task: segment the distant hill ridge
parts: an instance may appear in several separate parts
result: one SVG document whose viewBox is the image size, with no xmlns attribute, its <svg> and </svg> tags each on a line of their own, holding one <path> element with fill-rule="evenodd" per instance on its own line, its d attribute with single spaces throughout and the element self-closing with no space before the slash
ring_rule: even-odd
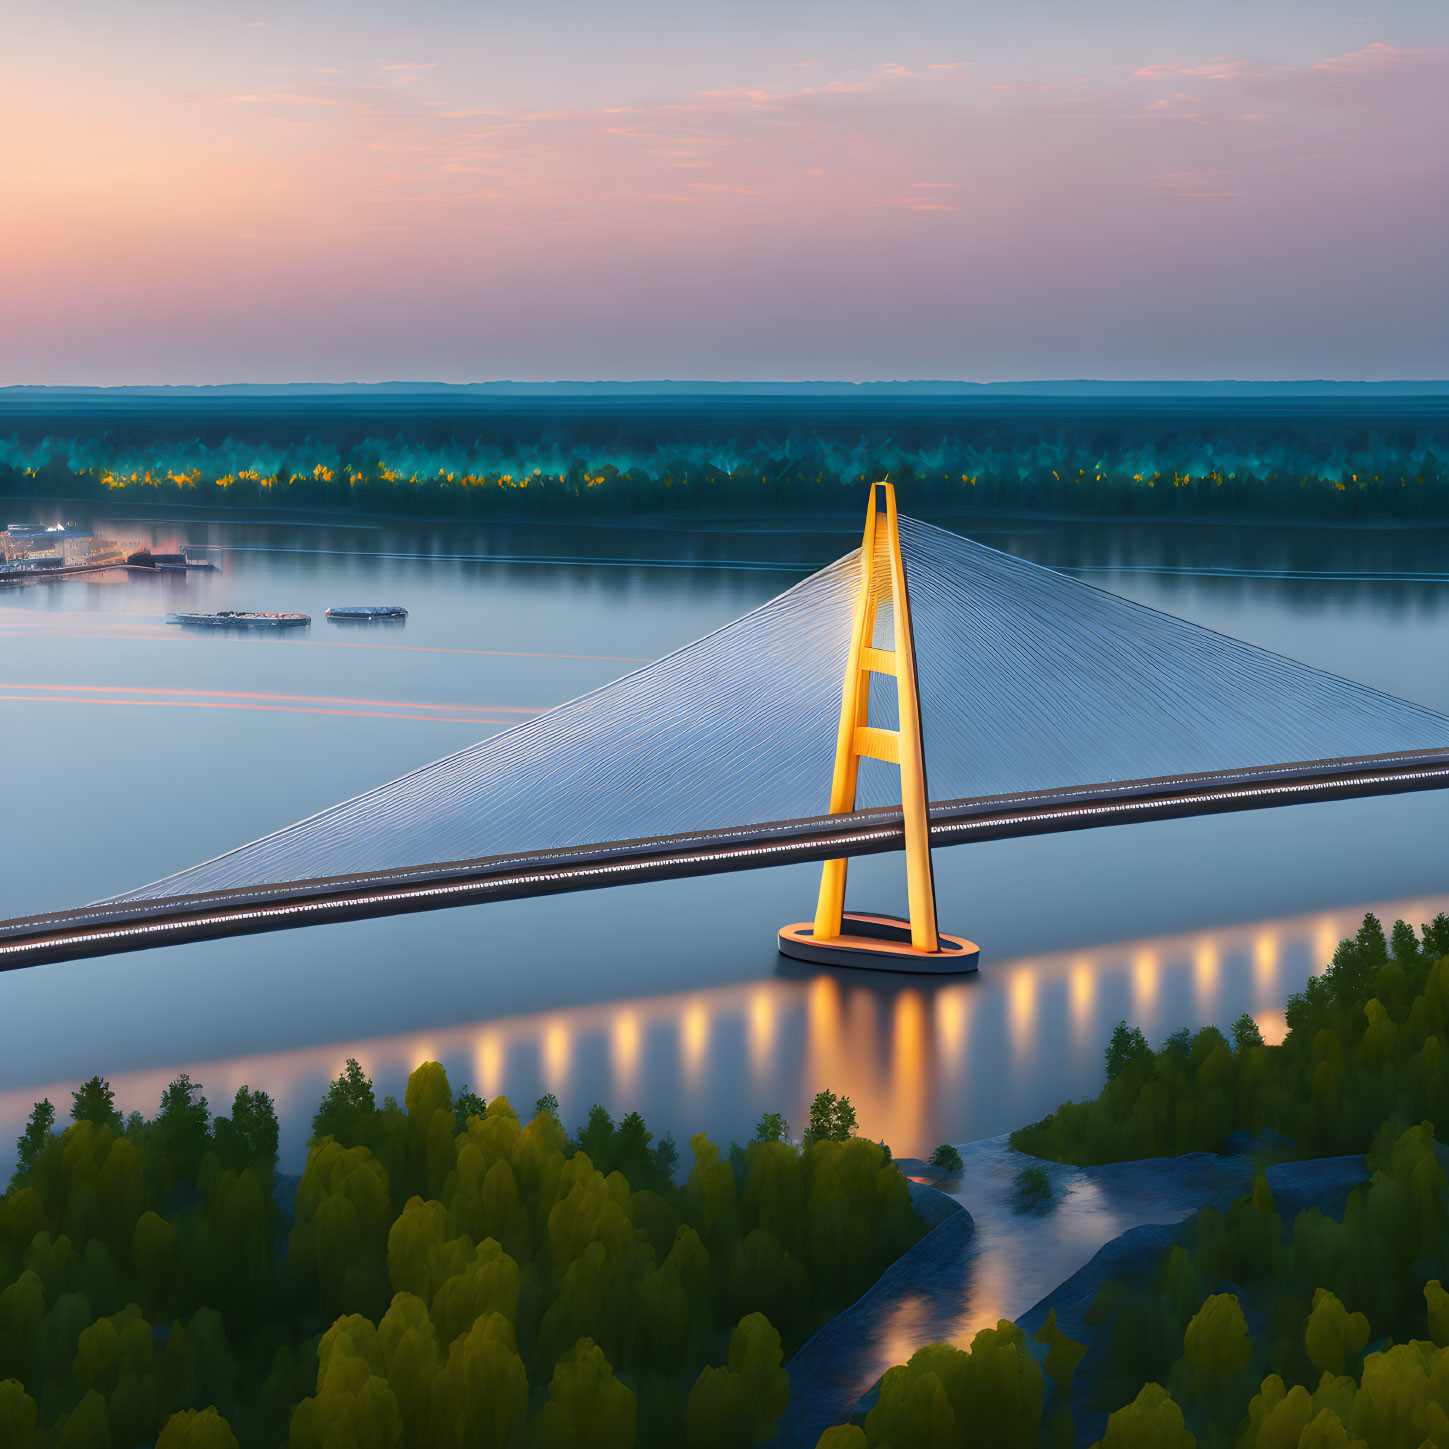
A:
<svg viewBox="0 0 1449 1449">
<path fill-rule="evenodd" d="M 1119 381 L 1067 380 L 980 382 L 929 380 L 855 382 L 833 381 L 711 381 L 689 380 L 528 382 L 506 381 L 459 383 L 393 381 L 374 383 L 233 383 L 202 385 L 59 386 L 15 385 L 0 387 L 0 401 L 78 398 L 176 398 L 344 396 L 477 397 L 645 397 L 658 396 L 815 398 L 828 397 L 922 397 L 1235 398 L 1449 396 L 1449 380 Z"/>
</svg>

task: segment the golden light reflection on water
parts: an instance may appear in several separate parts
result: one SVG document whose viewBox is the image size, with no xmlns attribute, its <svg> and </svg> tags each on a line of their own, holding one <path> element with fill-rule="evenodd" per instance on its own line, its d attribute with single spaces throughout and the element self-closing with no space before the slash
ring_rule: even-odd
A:
<svg viewBox="0 0 1449 1449">
<path fill-rule="evenodd" d="M 1199 1012 L 1205 1019 L 1211 1012 L 1211 1007 L 1219 988 L 1221 964 L 1217 947 L 1213 939 L 1203 939 L 1196 947 L 1193 958 L 1194 999 Z"/>
<path fill-rule="evenodd" d="M 616 1017 L 613 1024 L 613 1067 L 615 1079 L 624 1093 L 632 1093 L 635 1088 L 639 1063 L 640 1045 L 640 1034 L 638 1016 L 632 1008 L 625 1008 Z M 544 1078 L 550 1082 L 550 1090 L 554 1090 L 551 1078 Z"/>
<path fill-rule="evenodd" d="M 963 988 L 955 987 L 942 992 L 937 1001 L 935 1016 L 937 1039 L 937 1050 L 942 1059 L 954 1059 L 960 1051 L 966 1028 L 966 1003 Z"/>
<path fill-rule="evenodd" d="M 1036 1018 L 1036 976 L 1033 966 L 1023 964 L 1015 967 L 1010 976 L 1008 985 L 1009 1003 L 1008 1017 L 1010 1041 L 1013 1059 L 1024 1058 L 1030 1051 L 1032 1032 Z"/>
<path fill-rule="evenodd" d="M 1422 922 L 1449 907 L 1449 897 L 1373 904 L 1017 960 L 985 961 L 978 977 L 944 981 L 782 968 L 782 974 L 748 982 L 507 1016 L 480 1022 L 205 1061 L 123 1070 L 102 1064 L 123 1109 L 152 1112 L 163 1088 L 181 1069 L 202 1083 L 215 1110 L 243 1083 L 271 1092 L 282 1116 L 284 1163 L 296 1169 L 315 1104 L 348 1055 L 357 1057 L 383 1094 L 401 1095 L 408 1071 L 429 1057 L 444 1062 L 456 1087 L 468 1079 L 488 1099 L 505 1093 L 523 1110 L 543 1091 L 558 1095 L 567 1122 L 581 1122 L 595 1100 L 619 1115 L 638 1107 L 656 1129 L 684 1138 L 703 1127 L 726 1141 L 747 1131 L 762 1111 L 783 1111 L 798 1132 L 811 1097 L 824 1087 L 852 1097 L 862 1133 L 889 1141 L 899 1155 L 924 1155 L 939 1142 L 993 1135 L 1100 1085 L 1102 1046 L 1119 1016 L 1127 1013 L 1155 1043 L 1177 1026 L 1213 1022 L 1226 1029 L 1243 1010 L 1253 1014 L 1267 1040 L 1281 1037 L 1283 1000 L 1311 970 L 1322 970 L 1338 940 L 1356 930 L 1366 907 L 1383 919 Z M 34 1101 L 45 1095 L 63 1105 L 75 1082 L 11 1085 L 0 1091 L 0 1140 L 14 1141 Z"/>
<path fill-rule="evenodd" d="M 749 1035 L 751 1063 L 757 1074 L 768 1067 L 774 1039 L 775 1019 L 773 996 L 768 988 L 763 986 L 755 988 L 750 1005 L 750 1031 Z"/>
<path fill-rule="evenodd" d="M 697 1086 L 707 1056 L 709 1044 L 709 1013 L 704 1005 L 695 999 L 684 1010 L 681 1029 L 681 1060 L 685 1083 L 691 1089 Z"/>
<path fill-rule="evenodd" d="M 929 1047 L 926 1004 L 920 990 L 907 987 L 896 996 L 893 1040 L 895 1129 L 897 1136 L 889 1140 L 916 1142 L 922 1141 L 927 1115 L 927 1094 L 930 1088 L 932 1054 Z"/>
<path fill-rule="evenodd" d="M 1280 942 L 1277 931 L 1263 930 L 1255 934 L 1253 945 L 1253 973 L 1255 987 L 1262 992 L 1270 990 L 1275 986 L 1279 962 Z"/>
<path fill-rule="evenodd" d="M 554 1088 L 556 1094 L 562 1096 L 567 1087 L 570 1058 L 570 1037 L 566 1024 L 555 1019 L 545 1028 L 543 1044 L 543 1066 L 546 1080 L 560 1084 Z"/>
<path fill-rule="evenodd" d="M 475 1068 L 480 1092 L 488 1098 L 498 1095 L 502 1071 L 502 1055 L 500 1045 L 494 1032 L 484 1031 L 478 1036 L 475 1054 Z"/>
<path fill-rule="evenodd" d="M 1134 953 L 1132 967 L 1132 1003 L 1138 1021 L 1154 1019 L 1161 980 L 1161 970 L 1159 957 L 1150 946 L 1142 946 Z"/>
<path fill-rule="evenodd" d="M 1084 1040 L 1091 1025 L 1096 979 L 1091 958 L 1075 957 L 1070 968 L 1070 984 L 1069 1007 L 1073 1042 L 1080 1046 Z"/>
<path fill-rule="evenodd" d="M 813 979 L 808 988 L 808 1044 L 807 1049 L 808 1069 L 811 1079 L 823 1083 L 837 1080 L 842 1076 L 838 1066 L 842 1053 L 843 1028 L 842 995 L 839 979 L 829 974 L 823 974 Z"/>
</svg>

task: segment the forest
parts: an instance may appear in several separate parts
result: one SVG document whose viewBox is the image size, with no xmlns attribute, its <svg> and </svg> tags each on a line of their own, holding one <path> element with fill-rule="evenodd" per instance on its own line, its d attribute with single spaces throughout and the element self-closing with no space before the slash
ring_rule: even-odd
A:
<svg viewBox="0 0 1449 1449">
<path fill-rule="evenodd" d="M 822 1091 L 797 1145 L 780 1114 L 766 1114 L 746 1146 L 691 1140 L 689 1168 L 633 1114 L 617 1123 L 599 1106 L 571 1136 L 546 1096 L 525 1124 L 507 1100 L 451 1089 L 442 1066 L 426 1062 L 410 1076 L 403 1103 L 377 1100 L 363 1069 L 351 1059 L 320 1102 L 301 1180 L 277 1176 L 277 1117 L 266 1093 L 243 1087 L 221 1117 L 184 1073 L 167 1087 L 155 1116 L 123 1118 L 100 1077 L 76 1090 L 63 1131 L 49 1100 L 35 1105 L 0 1215 L 0 1443 L 22 1449 L 422 1446 L 559 1449 L 573 1444 L 731 1449 L 767 1441 L 790 1398 L 790 1355 L 925 1233 L 888 1148 L 857 1136 L 850 1101 Z M 1106 1045 L 1104 1091 L 1014 1135 L 1023 1152 L 1085 1164 L 1204 1151 L 1252 1150 L 1259 1169 L 1250 1192 L 1222 1208 L 1210 1205 L 1101 1284 L 1069 1334 L 1052 1310 L 1034 1333 L 1004 1320 L 963 1347 L 933 1343 L 886 1373 L 868 1410 L 824 1432 L 818 1449 L 1069 1449 L 1418 1449 L 1449 1446 L 1449 1192 L 1437 1133 L 1449 1120 L 1442 1045 L 1449 1032 L 1449 915 L 1415 929 L 1400 921 L 1387 934 L 1372 915 L 1288 1004 L 1285 1040 L 1266 1045 L 1253 1021 L 1172 1033 L 1157 1051 L 1124 1021 Z M 1323 1156 L 1362 1157 L 1362 1182 L 1345 1196 L 1284 1217 L 1263 1168 Z"/>
<path fill-rule="evenodd" d="M 421 413 L 390 420 L 339 413 L 175 415 L 146 409 L 74 419 L 66 431 L 54 416 L 14 417 L 14 432 L 0 435 L 0 496 L 238 510 L 296 509 L 423 517 L 524 518 L 659 511 L 795 511 L 833 506 L 856 512 L 861 483 L 885 477 L 907 490 L 914 507 L 1114 518 L 1222 517 L 1340 522 L 1449 517 L 1448 435 L 1438 406 L 1383 416 L 1353 404 L 1282 415 L 1053 412 L 1050 402 L 1018 415 L 939 415 L 903 404 L 815 416 L 790 410 L 754 417 L 699 410 L 680 416 L 666 408 L 594 415 L 503 414 L 471 419 Z"/>
<path fill-rule="evenodd" d="M 0 1438 L 6 1449 L 233 1449 L 248 1446 L 480 1449 L 678 1445 L 731 1449 L 767 1438 L 790 1396 L 785 1361 L 812 1331 L 856 1297 L 926 1230 L 912 1209 L 906 1181 L 883 1146 L 856 1136 L 850 1101 L 822 1091 L 797 1145 L 779 1114 L 767 1114 L 751 1142 L 725 1151 L 698 1134 L 686 1174 L 669 1137 L 656 1142 L 637 1113 L 616 1123 L 598 1106 L 571 1137 L 548 1096 L 525 1123 L 506 1099 L 452 1091 L 442 1065 L 428 1061 L 411 1073 L 403 1102 L 377 1099 L 363 1069 L 351 1059 L 321 1101 L 295 1199 L 277 1174 L 278 1118 L 266 1092 L 241 1087 L 228 1115 L 213 1117 L 199 1085 L 183 1074 L 167 1087 L 154 1117 L 122 1116 L 100 1077 L 76 1090 L 63 1131 L 49 1100 L 35 1104 L 0 1211 Z"/>
<path fill-rule="evenodd" d="M 1449 1038 L 1449 916 L 1441 914 L 1418 935 L 1401 920 L 1387 938 L 1378 919 L 1368 914 L 1356 936 L 1340 943 L 1329 966 L 1288 1000 L 1284 1042 L 1267 1047 L 1250 1016 L 1234 1024 L 1231 1043 L 1216 1027 L 1175 1031 L 1155 1053 L 1139 1030 L 1120 1022 L 1106 1050 L 1106 1085 L 1093 1101 L 1063 1104 L 1052 1116 L 1012 1134 L 1012 1145 L 1035 1156 L 1082 1165 L 1223 1149 L 1231 1132 L 1271 1133 L 1293 1140 L 1296 1156 L 1315 1157 L 1365 1152 L 1384 1122 L 1429 1122 L 1449 1136 L 1449 1079 L 1442 1067 Z"/>
<path fill-rule="evenodd" d="M 863 1419 L 828 1429 L 816 1449 L 880 1449 L 907 1444 L 943 1449 L 989 1444 L 1018 1449 L 1063 1449 L 1088 1442 L 1109 1449 L 1417 1449 L 1449 1441 L 1449 1185 L 1437 1133 L 1449 1127 L 1449 1089 L 1441 1061 L 1449 1025 L 1449 918 L 1442 914 L 1418 932 L 1398 921 L 1388 936 L 1372 915 L 1288 1004 L 1286 1040 L 1267 1046 L 1250 1017 L 1240 1018 L 1229 1040 L 1214 1028 L 1176 1032 L 1154 1053 L 1140 1031 L 1120 1023 L 1105 1051 L 1107 1085 L 1095 1101 L 1069 1104 L 1011 1139 L 1023 1152 L 1083 1164 L 1227 1149 L 1233 1131 L 1252 1133 L 1260 1161 L 1363 1154 L 1363 1182 L 1339 1202 L 1305 1209 L 1285 1223 L 1261 1170 L 1250 1193 L 1221 1210 L 1206 1206 L 1174 1234 L 1171 1246 L 1102 1284 L 1082 1317 L 1084 1336 L 1076 1340 L 1058 1326 L 1054 1307 L 1035 1336 L 1006 1321 L 978 1334 L 967 1349 L 930 1344 L 884 1375 L 877 1401 Z"/>
</svg>

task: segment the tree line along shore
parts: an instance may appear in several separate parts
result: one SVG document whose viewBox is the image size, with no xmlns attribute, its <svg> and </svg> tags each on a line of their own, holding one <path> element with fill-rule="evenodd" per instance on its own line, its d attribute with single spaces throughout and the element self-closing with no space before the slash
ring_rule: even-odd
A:
<svg viewBox="0 0 1449 1449">
<path fill-rule="evenodd" d="M 926 1232 L 887 1148 L 856 1136 L 850 1102 L 821 1092 L 799 1143 L 788 1142 L 783 1117 L 767 1113 L 749 1144 L 722 1150 L 698 1134 L 686 1174 L 669 1137 L 656 1142 L 637 1113 L 616 1123 L 598 1106 L 571 1137 L 548 1096 L 525 1122 L 507 1100 L 452 1090 L 441 1065 L 426 1062 L 410 1075 L 403 1103 L 377 1100 L 362 1067 L 350 1060 L 321 1103 L 294 1203 L 284 1212 L 276 1188 L 278 1121 L 267 1093 L 241 1087 L 227 1116 L 213 1118 L 199 1086 L 183 1074 L 167 1087 L 155 1117 L 121 1117 L 108 1084 L 96 1077 L 76 1091 L 62 1132 L 52 1102 L 38 1102 L 19 1144 L 19 1165 L 0 1206 L 0 1440 L 8 1449 L 271 1446 L 517 1446 L 749 1445 L 769 1436 L 790 1395 L 784 1360 Z"/>
<path fill-rule="evenodd" d="M 1120 518 L 1231 518 L 1342 523 L 1449 519 L 1449 471 L 1443 462 L 1447 441 L 1439 435 L 1339 440 L 1251 439 L 1228 444 L 1198 437 L 1146 445 L 1134 439 L 1046 435 L 984 440 L 937 440 L 923 447 L 824 446 L 814 439 L 740 447 L 564 447 L 549 450 L 429 446 L 379 440 L 334 447 L 225 443 L 125 450 L 61 439 L 22 448 L 0 442 L 0 495 L 17 499 L 203 507 L 224 510 L 282 509 L 437 518 L 540 518 L 639 512 L 857 510 L 863 483 L 889 477 L 917 509 L 977 509 L 1033 515 Z"/>
</svg>

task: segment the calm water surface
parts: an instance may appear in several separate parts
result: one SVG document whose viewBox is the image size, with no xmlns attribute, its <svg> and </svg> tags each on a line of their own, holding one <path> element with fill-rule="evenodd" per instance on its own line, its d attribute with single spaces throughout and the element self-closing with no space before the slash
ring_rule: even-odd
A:
<svg viewBox="0 0 1449 1449">
<path fill-rule="evenodd" d="M 777 957 L 774 930 L 810 912 L 819 868 L 806 866 L 409 916 L 36 968 L 0 976 L 0 1171 L 35 1097 L 57 1100 L 93 1071 L 110 1076 L 122 1108 L 152 1111 L 164 1083 L 184 1067 L 218 1106 L 244 1081 L 278 1098 L 284 1168 L 299 1171 L 312 1109 L 346 1055 L 358 1056 L 383 1092 L 397 1094 L 417 1061 L 439 1058 L 455 1081 L 525 1106 L 552 1090 L 574 1123 L 598 1100 L 617 1115 L 638 1107 L 656 1132 L 745 1138 L 762 1111 L 781 1110 L 796 1124 L 821 1086 L 851 1095 L 864 1130 L 908 1156 L 1006 1131 L 1100 1085 L 1103 1041 L 1121 1016 L 1159 1039 L 1180 1024 L 1229 1023 L 1246 1009 L 1281 1031 L 1281 1005 L 1368 908 L 1418 921 L 1449 907 L 1449 799 L 1433 793 L 1129 827 L 939 851 L 936 866 L 943 925 L 983 944 L 979 977 L 945 982 L 801 968 Z M 251 524 L 191 520 L 106 523 L 156 547 L 207 541 L 226 549 L 220 574 L 108 575 L 0 591 L 0 736 L 7 780 L 0 843 L 0 917 L 66 907 L 139 885 L 257 836 L 592 688 L 730 620 L 855 544 L 857 522 L 665 522 L 656 527 Z M 1062 568 L 1111 590 L 1449 713 L 1449 583 L 1441 532 L 1024 523 L 979 519 L 955 525 L 992 545 Z M 168 609 L 298 609 L 314 616 L 308 631 L 259 639 L 187 632 L 162 622 Z M 875 856 L 851 865 L 853 902 L 903 911 L 901 861 Z M 403 603 L 411 612 L 403 627 L 328 624 L 327 606 L 361 602 Z"/>
</svg>

